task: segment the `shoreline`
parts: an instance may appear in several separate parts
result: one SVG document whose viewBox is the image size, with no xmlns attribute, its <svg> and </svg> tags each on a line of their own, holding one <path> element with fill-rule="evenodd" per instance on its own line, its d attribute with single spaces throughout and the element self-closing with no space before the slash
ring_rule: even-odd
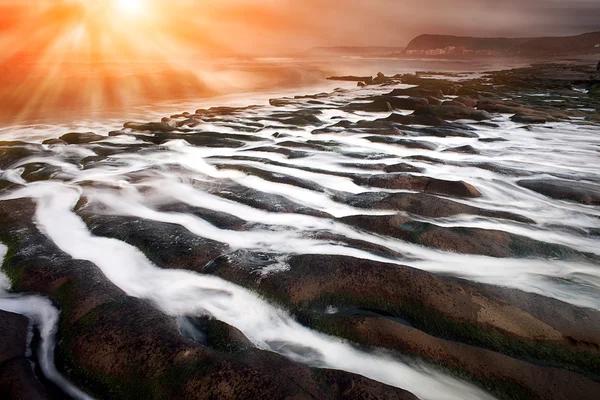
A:
<svg viewBox="0 0 600 400">
<path fill-rule="evenodd" d="M 600 318 L 599 287 L 600 181 L 597 166 L 597 136 L 600 132 L 600 82 L 593 66 L 553 64 L 489 72 L 482 78 L 460 80 L 404 74 L 375 77 L 358 89 L 359 76 L 347 90 L 273 98 L 268 105 L 219 106 L 178 113 L 149 122 L 129 122 L 109 133 L 74 133 L 46 138 L 44 143 L 0 142 L 0 240 L 9 248 L 3 265 L 14 293 L 38 293 L 51 299 L 61 310 L 56 360 L 58 369 L 81 389 L 95 395 L 134 396 L 143 388 L 146 396 L 193 398 L 198 389 L 216 396 L 267 391 L 277 397 L 309 395 L 320 398 L 372 394 L 414 399 L 413 395 L 430 398 L 591 399 L 600 391 Z M 395 373 L 373 367 L 382 362 Z"/>
</svg>

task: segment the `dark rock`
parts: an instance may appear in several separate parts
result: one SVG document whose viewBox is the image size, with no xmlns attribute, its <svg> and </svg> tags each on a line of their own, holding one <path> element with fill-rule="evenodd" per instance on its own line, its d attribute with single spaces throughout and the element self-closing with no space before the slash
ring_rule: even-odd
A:
<svg viewBox="0 0 600 400">
<path fill-rule="evenodd" d="M 390 104 L 393 109 L 414 110 L 420 106 L 425 106 L 429 105 L 429 101 L 425 98 L 419 97 L 407 97 L 409 98 L 390 96 L 380 96 L 376 97 L 376 101 L 384 101 Z"/>
<path fill-rule="evenodd" d="M 407 163 L 397 163 L 399 164 L 386 165 L 384 169 L 385 172 L 390 173 L 422 173 L 426 170 L 423 168 L 417 167 Z"/>
<path fill-rule="evenodd" d="M 14 165 L 30 157 L 42 155 L 44 151 L 42 145 L 31 144 L 24 142 L 18 142 L 0 142 L 0 169 L 9 169 Z"/>
<path fill-rule="evenodd" d="M 480 197 L 481 193 L 471 185 L 462 181 L 451 181 L 434 178 L 404 174 L 387 174 L 383 175 L 373 175 L 368 178 L 355 178 L 356 183 L 380 188 L 409 190 L 457 197 L 470 198 Z"/>
<path fill-rule="evenodd" d="M 62 140 L 58 139 L 47 139 L 42 142 L 42 144 L 47 145 L 53 146 L 56 145 L 67 145 L 68 143 Z"/>
<path fill-rule="evenodd" d="M 73 132 L 75 133 L 69 133 L 62 136 L 58 139 L 69 144 L 85 144 L 100 141 L 107 138 L 104 136 L 98 135 L 92 132 L 79 133 Z"/>
<path fill-rule="evenodd" d="M 413 114 L 416 116 L 435 116 L 442 119 L 449 120 L 469 119 L 470 120 L 481 121 L 491 119 L 491 115 L 485 111 L 477 110 L 467 107 L 462 107 L 454 105 L 444 105 L 440 106 L 436 106 L 418 107 Z"/>
<path fill-rule="evenodd" d="M 530 116 L 519 114 L 517 114 L 511 117 L 511 121 L 518 123 L 535 124 L 545 124 L 547 121 L 547 119 L 543 117 L 539 116 Z"/>
<path fill-rule="evenodd" d="M 478 109 L 493 113 L 500 113 L 513 114 L 517 112 L 521 106 L 521 105 L 513 101 L 485 99 L 478 102 L 477 107 Z"/>
<path fill-rule="evenodd" d="M 476 215 L 493 218 L 512 220 L 525 223 L 535 223 L 532 220 L 523 216 L 508 212 L 488 210 L 471 206 L 444 198 L 427 194 L 401 193 L 378 193 L 371 192 L 355 195 L 338 195 L 337 200 L 358 208 L 369 209 L 404 211 L 415 215 L 434 218 L 443 218 L 463 214 Z"/>
<path fill-rule="evenodd" d="M 121 290 L 112 285 L 94 265 L 86 261 L 75 260 L 59 250 L 46 236 L 37 230 L 33 221 L 35 203 L 20 200 L 0 202 L 0 217 L 4 223 L 0 239 L 11 244 L 11 257 L 3 267 L 13 279 L 13 288 L 18 291 L 33 291 L 46 295 L 58 304 L 62 310 L 56 361 L 59 368 L 67 372 L 69 379 L 95 396 L 110 398 L 163 398 L 196 399 L 199 392 L 205 397 L 259 397 L 267 393 L 277 398 L 318 398 L 331 399 L 340 397 L 339 388 L 346 385 L 356 391 L 380 393 L 389 398 L 416 399 L 407 392 L 378 383 L 356 375 L 325 370 L 314 370 L 277 354 L 256 349 L 247 349 L 235 354 L 229 354 L 198 345 L 180 335 L 174 320 L 157 309 L 151 302 L 126 296 Z M 322 379 L 316 379 L 313 373 L 318 371 L 332 382 L 326 386 Z"/>
<path fill-rule="evenodd" d="M 400 322 L 391 317 L 374 315 L 364 316 L 355 314 L 350 316 L 335 315 L 322 318 L 321 325 L 328 329 L 345 332 L 345 336 L 361 345 L 373 348 L 381 348 L 399 351 L 410 356 L 417 357 L 438 365 L 443 365 L 474 381 L 483 383 L 488 391 L 500 398 L 555 399 L 567 399 L 572 398 L 592 400 L 599 389 L 597 383 L 576 373 L 555 367 L 542 366 L 507 356 L 488 350 L 431 335 Z"/>
<path fill-rule="evenodd" d="M 600 186 L 586 183 L 560 180 L 536 179 L 534 180 L 522 180 L 516 183 L 520 186 L 529 189 L 552 198 L 560 200 L 567 200 L 589 205 L 600 205 Z"/>
<path fill-rule="evenodd" d="M 352 103 L 342 108 L 347 111 L 354 111 L 375 112 L 392 112 L 392 107 L 389 102 L 381 100 L 377 100 L 370 103 Z"/>
<path fill-rule="evenodd" d="M 323 187 L 312 181 L 302 179 L 287 175 L 276 173 L 263 169 L 246 165 L 230 164 L 215 164 L 215 167 L 219 169 L 225 169 L 241 171 L 249 175 L 257 176 L 265 180 L 273 182 L 285 184 L 306 189 L 321 192 L 325 191 Z"/>
<path fill-rule="evenodd" d="M 464 145 L 466 146 L 463 146 L 447 149 L 443 151 L 446 152 L 463 153 L 468 154 L 479 154 L 480 152 L 472 146 L 468 145 Z"/>
<path fill-rule="evenodd" d="M 30 361 L 24 357 L 20 357 L 8 360 L 0 365 L 0 398 L 10 400 L 49 400 L 53 398 L 46 389 L 39 381 L 36 376 Z"/>
<path fill-rule="evenodd" d="M 367 84 L 372 84 L 373 82 L 373 77 L 347 76 L 331 76 L 333 77 L 328 77 L 327 80 L 345 81 L 354 82 L 363 82 Z"/>
<path fill-rule="evenodd" d="M 507 139 L 503 138 L 479 138 L 478 140 L 481 142 L 486 143 L 503 142 L 509 141 Z"/>
<path fill-rule="evenodd" d="M 241 151 L 250 151 L 263 152 L 283 154 L 290 159 L 294 159 L 307 157 L 311 155 L 311 153 L 303 151 L 293 150 L 288 148 L 265 146 L 260 147 L 244 149 Z"/>
<path fill-rule="evenodd" d="M 536 241 L 527 237 L 496 230 L 490 230 L 474 228 L 447 228 L 424 222 L 415 221 L 400 215 L 370 216 L 362 215 L 341 218 L 340 221 L 349 225 L 374 233 L 392 237 L 431 248 L 463 254 L 474 254 L 500 258 L 523 258 L 538 257 L 550 259 L 566 259 L 586 261 L 594 261 L 596 257 L 584 254 L 565 246 Z"/>
<path fill-rule="evenodd" d="M 27 317 L 20 315 L 0 310 L 0 337 L 2 337 L 2 341 L 0 341 L 0 364 L 13 358 L 25 357 L 28 343 L 28 331 L 29 321 Z"/>
<path fill-rule="evenodd" d="M 363 138 L 375 143 L 379 143 L 392 144 L 402 146 L 407 148 L 416 149 L 434 150 L 438 147 L 433 143 L 409 139 L 397 138 L 386 136 L 370 136 Z"/>
<path fill-rule="evenodd" d="M 141 131 L 158 132 L 167 133 L 175 131 L 177 129 L 172 126 L 163 122 L 138 123 L 132 122 L 128 122 L 124 124 L 124 129 L 130 129 L 136 131 Z"/>
<path fill-rule="evenodd" d="M 431 97 L 437 99 L 443 99 L 444 95 L 442 91 L 438 89 L 434 89 L 432 90 L 419 87 L 412 87 L 414 88 L 400 89 L 395 89 L 388 94 L 391 96 L 400 96 L 419 97 L 426 98 Z"/>
<path fill-rule="evenodd" d="M 35 375 L 32 364 L 27 358 L 27 348 L 29 344 L 29 321 L 27 317 L 20 315 L 0 310 L 0 355 L 0 398 L 7 399 L 20 399 L 24 400 L 35 399 L 50 399 L 49 394 Z"/>
<path fill-rule="evenodd" d="M 405 125 L 415 125 L 438 126 L 446 125 L 446 121 L 434 115 L 428 114 L 415 115 L 415 114 L 405 116 L 405 115 L 394 113 L 386 119 L 374 121 L 397 123 Z"/>
<path fill-rule="evenodd" d="M 454 97 L 453 101 L 464 105 L 464 106 L 473 108 L 477 106 L 478 102 L 479 101 L 468 96 L 459 96 L 455 98 Z"/>
<path fill-rule="evenodd" d="M 108 237 L 126 242 L 138 248 L 147 256 L 150 261 L 169 269 L 180 269 L 184 268 L 199 271 L 209 262 L 228 251 L 228 245 L 194 235 L 182 226 L 178 225 L 132 217 L 104 215 L 98 213 L 98 209 L 88 205 L 80 208 L 77 212 L 87 224 L 89 229 L 94 235 Z"/>
<path fill-rule="evenodd" d="M 531 357 L 574 366 L 593 373 L 599 366 L 592 360 L 598 353 L 600 339 L 600 312 L 581 308 L 537 295 L 511 290 L 505 291 L 514 294 L 501 297 L 485 290 L 489 285 L 474 284 L 460 279 L 441 276 L 397 264 L 388 264 L 342 256 L 314 255 L 293 255 L 287 262 L 290 267 L 284 272 L 267 276 L 259 280 L 232 254 L 220 258 L 211 265 L 211 273 L 277 299 L 315 328 L 324 327 L 314 315 L 327 306 L 368 310 L 381 315 L 406 320 L 414 327 L 427 333 L 472 344 L 498 352 L 518 357 Z M 598 347 L 577 348 L 569 338 L 574 336 Z M 581 321 L 585 314 L 586 326 L 577 327 L 576 321 Z M 587 380 L 588 385 L 599 385 Z"/>
</svg>

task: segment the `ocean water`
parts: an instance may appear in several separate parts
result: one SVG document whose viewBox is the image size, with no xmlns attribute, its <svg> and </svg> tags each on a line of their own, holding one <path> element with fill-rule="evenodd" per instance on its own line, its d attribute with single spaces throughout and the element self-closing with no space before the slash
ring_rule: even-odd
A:
<svg viewBox="0 0 600 400">
<path fill-rule="evenodd" d="M 30 120 L 0 128 L 1 140 L 18 140 L 36 144 L 70 131 L 93 131 L 102 135 L 121 128 L 124 121 L 157 121 L 164 116 L 214 106 L 253 107 L 236 111 L 233 119 L 222 115 L 194 126 L 188 123 L 189 135 L 208 133 L 236 134 L 243 144 L 240 148 L 195 146 L 179 138 L 141 152 L 120 152 L 84 168 L 79 162 L 107 146 L 124 148 L 144 143 L 133 135 L 114 136 L 90 145 L 45 145 L 40 153 L 0 171 L 0 178 L 24 185 L 1 199 L 32 198 L 37 202 L 36 224 L 60 249 L 75 258 L 93 262 L 111 282 L 132 296 L 151 300 L 173 317 L 210 315 L 239 329 L 259 348 L 277 352 L 309 365 L 350 371 L 412 392 L 423 399 L 480 399 L 492 397 L 477 388 L 430 367 L 393 358 L 386 353 L 358 350 L 347 342 L 312 331 L 296 322 L 285 312 L 251 292 L 224 280 L 183 270 L 163 270 L 152 264 L 141 251 L 124 242 L 93 236 L 73 208 L 82 196 L 106 207 L 107 213 L 181 225 L 194 235 L 228 244 L 230 249 L 285 254 L 322 254 L 345 255 L 397 264 L 542 295 L 582 307 L 600 309 L 600 266 L 593 261 L 549 259 L 497 258 L 441 251 L 366 232 L 341 223 L 336 218 L 353 215 L 396 215 L 394 210 L 363 210 L 337 200 L 335 193 L 402 192 L 359 186 L 344 174 L 366 173 L 349 164 L 395 164 L 403 161 L 424 169 L 422 175 L 471 183 L 484 196 L 456 201 L 487 210 L 511 212 L 534 220 L 533 224 L 472 215 L 431 218 L 411 215 L 413 219 L 446 227 L 470 227 L 505 231 L 548 243 L 566 246 L 583 253 L 599 256 L 600 207 L 550 199 L 517 185 L 525 171 L 528 178 L 552 178 L 600 185 L 598 142 L 600 127 L 565 122 L 551 123 L 526 130 L 502 114 L 493 118 L 497 128 L 464 121 L 479 137 L 406 136 L 408 140 L 432 145 L 430 150 L 370 142 L 361 132 L 312 133 L 316 126 L 291 127 L 271 121 L 273 111 L 290 112 L 316 108 L 325 127 L 343 119 L 351 121 L 381 119 L 390 113 L 345 112 L 337 108 L 360 97 L 388 93 L 392 87 L 356 88 L 355 84 L 328 81 L 287 88 L 254 91 L 195 100 L 179 100 L 134 107 L 122 115 L 98 118 L 75 118 L 68 121 Z M 58 312 L 45 298 L 8 294 L 6 278 L 0 308 L 30 316 L 43 333 L 43 372 L 74 398 L 87 398 L 55 371 L 52 352 Z M 274 212 L 223 197 L 214 188 L 225 181 L 284 199 L 331 217 Z M 221 229 L 191 213 L 159 211 L 159 204 L 177 203 L 233 215 L 255 225 L 244 232 Z M 321 231 L 367 242 L 388 250 L 395 258 L 319 238 Z M 58 171 L 47 181 L 27 182 L 22 177 L 24 165 L 35 162 L 56 167 Z M 306 182 L 318 189 L 267 180 L 257 175 L 218 166 L 250 167 Z M 300 99 L 278 109 L 268 105 L 268 99 L 329 91 L 321 106 Z M 285 142 L 293 142 L 307 155 L 296 159 L 264 150 L 265 146 L 279 148 Z M 257 274 L 277 274 L 289 268 L 284 258 Z M 478 154 L 452 153 L 444 150 L 466 145 L 474 146 Z M 333 150 L 310 148 L 311 140 L 329 142 Z M 445 164 L 407 158 L 413 156 L 425 156 L 452 163 Z M 504 173 L 480 168 L 477 163 L 491 163 Z M 180 115 L 169 123 L 189 119 Z M 478 139 L 504 139 L 490 143 Z"/>
</svg>

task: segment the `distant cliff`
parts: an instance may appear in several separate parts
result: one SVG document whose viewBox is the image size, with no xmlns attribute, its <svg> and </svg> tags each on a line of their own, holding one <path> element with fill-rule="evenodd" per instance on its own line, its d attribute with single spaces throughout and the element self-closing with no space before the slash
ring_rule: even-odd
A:
<svg viewBox="0 0 600 400">
<path fill-rule="evenodd" d="M 445 35 L 421 35 L 412 40 L 406 48 L 405 55 L 434 56 L 458 56 L 481 55 L 489 56 L 510 55 L 540 56 L 551 55 L 585 54 L 600 53 L 600 32 L 594 32 L 581 35 L 566 37 L 520 38 L 488 38 L 464 37 Z"/>
</svg>

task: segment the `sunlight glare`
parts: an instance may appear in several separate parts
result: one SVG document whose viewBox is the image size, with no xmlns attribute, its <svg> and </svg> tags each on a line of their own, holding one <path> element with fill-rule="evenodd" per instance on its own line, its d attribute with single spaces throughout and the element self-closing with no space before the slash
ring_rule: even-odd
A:
<svg viewBox="0 0 600 400">
<path fill-rule="evenodd" d="M 143 4 L 143 0 L 116 0 L 117 6 L 120 10 L 125 12 L 132 13 L 138 12 L 142 10 Z"/>
</svg>

